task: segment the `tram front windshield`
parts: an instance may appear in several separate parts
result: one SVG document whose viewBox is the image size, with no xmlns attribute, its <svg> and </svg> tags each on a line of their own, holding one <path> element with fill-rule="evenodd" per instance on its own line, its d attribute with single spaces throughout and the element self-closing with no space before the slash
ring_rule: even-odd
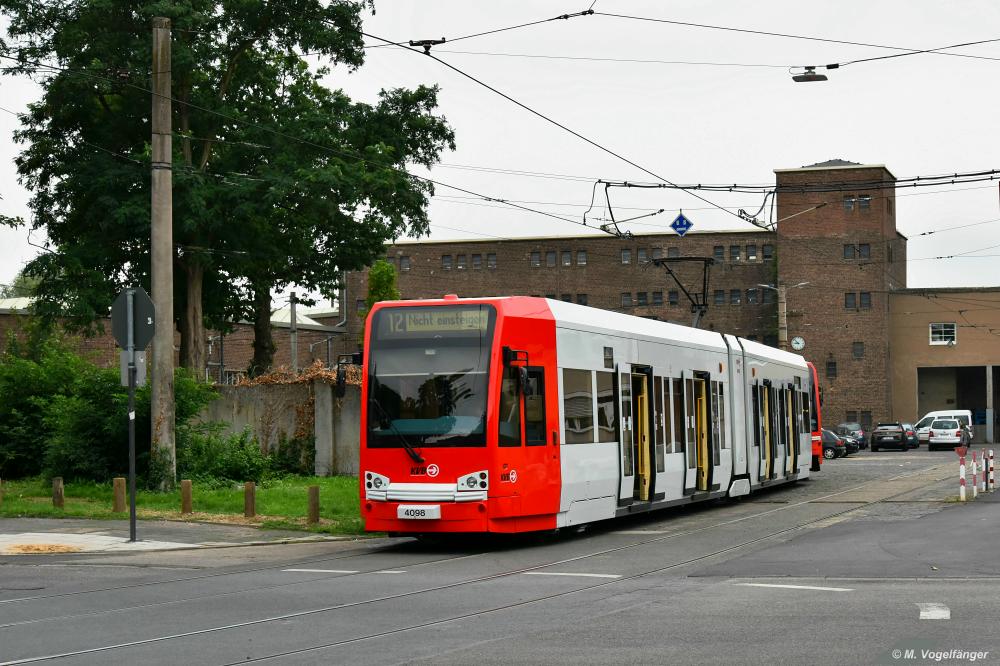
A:
<svg viewBox="0 0 1000 666">
<path fill-rule="evenodd" d="M 369 352 L 367 445 L 374 448 L 484 446 L 486 442 L 486 412 L 490 354 L 496 315 L 493 307 L 485 304 L 472 305 L 384 308 L 373 314 Z"/>
</svg>

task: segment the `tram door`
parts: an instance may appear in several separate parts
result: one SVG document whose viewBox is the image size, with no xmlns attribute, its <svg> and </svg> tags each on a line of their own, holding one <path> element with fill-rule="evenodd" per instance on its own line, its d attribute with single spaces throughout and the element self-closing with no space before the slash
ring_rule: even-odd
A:
<svg viewBox="0 0 1000 666">
<path fill-rule="evenodd" d="M 621 443 L 621 462 L 622 478 L 619 498 L 623 500 L 650 501 L 652 485 L 652 434 L 650 427 L 652 388 L 648 368 L 632 367 L 619 372 L 620 401 L 622 420 Z"/>
<path fill-rule="evenodd" d="M 786 476 L 792 476 L 797 470 L 799 441 L 796 425 L 796 421 L 798 413 L 797 402 L 795 398 L 795 393 L 792 385 L 788 384 L 783 391 L 786 410 L 785 427 L 787 440 L 786 457 L 786 465 L 785 470 Z"/>
<path fill-rule="evenodd" d="M 684 371 L 686 438 L 686 457 L 685 492 L 709 490 L 710 470 L 713 465 L 710 450 L 710 406 L 707 380 L 688 371 Z"/>
<path fill-rule="evenodd" d="M 757 388 L 759 396 L 759 406 L 761 443 L 760 450 L 760 480 L 765 481 L 771 478 L 773 473 L 773 442 L 771 388 L 766 384 L 758 384 Z"/>
</svg>

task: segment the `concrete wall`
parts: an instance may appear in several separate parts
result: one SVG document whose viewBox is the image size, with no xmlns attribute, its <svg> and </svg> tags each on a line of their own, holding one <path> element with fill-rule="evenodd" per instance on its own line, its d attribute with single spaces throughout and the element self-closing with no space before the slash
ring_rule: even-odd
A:
<svg viewBox="0 0 1000 666">
<path fill-rule="evenodd" d="M 336 398 L 332 385 L 319 381 L 309 384 L 266 385 L 245 387 L 233 386 L 220 386 L 220 398 L 210 404 L 200 416 L 202 421 L 218 421 L 226 424 L 225 432 L 238 433 L 249 427 L 263 447 L 272 451 L 282 438 L 290 439 L 305 436 L 313 436 L 315 444 L 315 473 L 321 477 L 338 474 L 357 475 L 359 470 L 360 414 L 360 387 L 349 385 L 344 398 Z"/>
</svg>

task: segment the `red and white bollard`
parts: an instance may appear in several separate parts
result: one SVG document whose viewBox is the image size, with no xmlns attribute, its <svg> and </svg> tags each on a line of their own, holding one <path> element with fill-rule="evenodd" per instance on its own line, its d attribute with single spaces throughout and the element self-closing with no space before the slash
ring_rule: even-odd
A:
<svg viewBox="0 0 1000 666">
<path fill-rule="evenodd" d="M 989 453 L 989 460 L 988 471 L 989 479 L 988 483 L 989 487 L 989 492 L 994 492 L 996 488 L 995 472 L 994 463 L 994 452 L 991 448 L 988 453 Z"/>
<path fill-rule="evenodd" d="M 964 449 L 959 455 L 959 499 L 962 503 L 966 501 L 966 466 L 964 453 Z"/>
<path fill-rule="evenodd" d="M 977 462 L 976 453 L 974 450 L 972 453 L 972 498 L 976 499 L 978 495 L 977 466 Z"/>
</svg>

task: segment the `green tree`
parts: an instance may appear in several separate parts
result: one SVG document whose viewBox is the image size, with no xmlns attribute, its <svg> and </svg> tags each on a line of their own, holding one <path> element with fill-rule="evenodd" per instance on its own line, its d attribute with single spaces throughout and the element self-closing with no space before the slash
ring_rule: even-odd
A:
<svg viewBox="0 0 1000 666">
<path fill-rule="evenodd" d="M 327 69 L 311 69 L 299 53 L 318 54 L 352 72 L 364 62 L 360 14 L 371 2 L 300 0 L 81 0 L 70 3 L 26 3 L 20 0 L 0 0 L 0 12 L 9 17 L 7 49 L 19 59 L 7 74 L 31 74 L 43 85 L 43 98 L 29 108 L 14 139 L 26 146 L 17 161 L 21 182 L 31 190 L 32 227 L 44 230 L 52 251 L 38 256 L 26 268 L 26 274 L 40 279 L 37 312 L 88 331 L 106 313 L 115 293 L 128 284 L 149 285 L 150 21 L 156 15 L 172 19 L 174 162 L 175 297 L 183 365 L 199 372 L 204 366 L 206 326 L 226 330 L 228 321 L 255 320 L 258 350 L 270 350 L 270 293 L 294 283 L 333 297 L 344 271 L 362 269 L 381 253 L 385 242 L 406 233 L 419 236 L 427 231 L 426 205 L 433 188 L 400 170 L 409 163 L 432 166 L 445 148 L 454 148 L 452 130 L 438 114 L 436 87 L 384 90 L 375 104 L 361 103 L 321 84 Z"/>
<path fill-rule="evenodd" d="M 368 272 L 368 289 L 365 302 L 366 306 L 366 313 L 371 310 L 375 303 L 388 300 L 400 300 L 401 294 L 397 287 L 397 273 L 394 265 L 383 259 L 378 259 L 371 267 Z"/>
<path fill-rule="evenodd" d="M 37 293 L 40 280 L 39 278 L 26 275 L 22 269 L 15 277 L 11 283 L 0 285 L 0 298 L 7 298 L 30 297 Z"/>
</svg>

